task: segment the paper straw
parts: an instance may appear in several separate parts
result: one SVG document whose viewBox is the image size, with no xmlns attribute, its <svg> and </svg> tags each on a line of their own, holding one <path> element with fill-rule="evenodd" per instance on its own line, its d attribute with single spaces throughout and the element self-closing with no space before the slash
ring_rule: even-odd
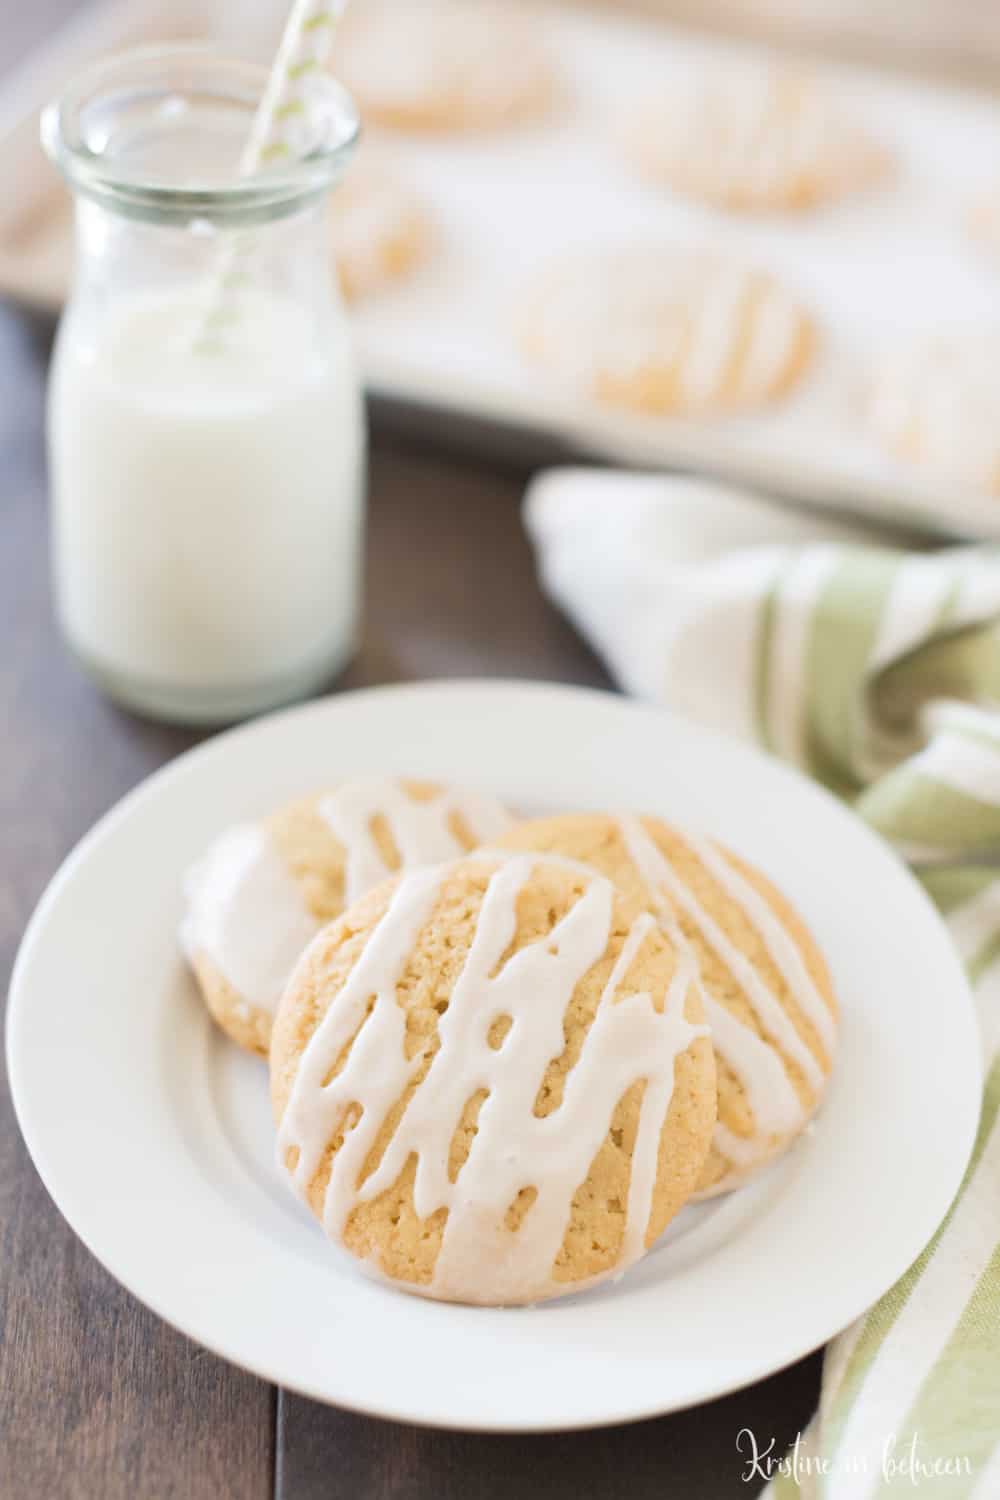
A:
<svg viewBox="0 0 1000 1500">
<path fill-rule="evenodd" d="M 240 176 L 252 176 L 268 165 L 298 157 L 310 116 L 309 88 L 312 76 L 324 68 L 332 47 L 336 27 L 348 0 L 294 0 L 250 133 L 239 162 Z M 195 339 L 196 347 L 205 351 L 219 348 L 226 328 L 236 318 L 239 291 L 247 278 L 247 264 L 255 248 L 252 234 L 240 234 L 229 247 L 214 276 L 205 313 Z"/>
</svg>

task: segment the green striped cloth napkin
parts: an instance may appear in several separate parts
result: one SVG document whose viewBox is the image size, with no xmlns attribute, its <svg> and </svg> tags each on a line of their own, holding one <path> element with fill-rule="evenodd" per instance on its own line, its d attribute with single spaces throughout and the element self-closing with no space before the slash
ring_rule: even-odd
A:
<svg viewBox="0 0 1000 1500">
<path fill-rule="evenodd" d="M 581 630 L 625 689 L 762 744 L 832 787 L 910 859 L 944 914 L 975 985 L 984 1047 L 984 1101 L 978 1139 L 963 1186 L 932 1242 L 888 1294 L 826 1350 L 820 1409 L 768 1493 L 769 1500 L 863 1500 L 912 1490 L 942 1500 L 999 1500 L 1000 1487 L 1000 962 L 1000 865 L 986 862 L 1000 844 L 1000 553 L 988 546 L 908 553 L 860 539 L 856 528 L 796 513 L 699 481 L 561 469 L 544 475 L 529 490 L 524 511 L 543 586 Z"/>
</svg>

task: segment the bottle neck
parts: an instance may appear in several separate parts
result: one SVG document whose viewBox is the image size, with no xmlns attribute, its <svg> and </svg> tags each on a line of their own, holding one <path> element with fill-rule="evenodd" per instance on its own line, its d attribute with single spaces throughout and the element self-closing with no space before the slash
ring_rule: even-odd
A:
<svg viewBox="0 0 1000 1500">
<path fill-rule="evenodd" d="M 318 330 L 339 315 L 340 303 L 331 248 L 327 199 L 313 197 L 296 210 L 250 228 L 239 228 L 207 216 L 184 222 L 154 222 L 119 211 L 105 203 L 81 196 L 76 203 L 76 259 L 72 305 L 79 314 L 91 309 L 106 313 L 116 304 L 137 296 L 196 298 L 203 290 L 207 297 L 223 266 L 238 257 L 240 286 L 248 297 L 265 297 L 293 304 L 316 322 Z"/>
</svg>

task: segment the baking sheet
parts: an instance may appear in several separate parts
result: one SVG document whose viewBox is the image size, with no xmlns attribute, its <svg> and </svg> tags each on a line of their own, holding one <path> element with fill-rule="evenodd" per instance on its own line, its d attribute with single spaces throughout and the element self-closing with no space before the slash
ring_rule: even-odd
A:
<svg viewBox="0 0 1000 1500">
<path fill-rule="evenodd" d="M 566 105 L 551 121 L 489 137 L 384 138 L 400 171 L 426 198 L 437 225 L 437 252 L 409 282 L 373 297 L 356 312 L 357 341 L 368 386 L 378 394 L 445 413 L 542 433 L 584 453 L 629 463 L 700 469 L 812 504 L 842 507 L 952 535 L 1000 538 L 1000 498 L 961 492 L 886 458 L 864 434 L 861 413 L 865 383 L 877 351 L 921 334 L 1000 326 L 1000 273 L 966 232 L 969 200 L 1000 177 L 1000 106 L 987 95 L 845 65 L 829 65 L 830 78 L 851 116 L 865 123 L 897 153 L 897 171 L 887 184 L 809 215 L 742 218 L 699 207 L 640 181 L 618 154 L 613 129 L 621 104 L 647 85 L 669 90 L 670 80 L 721 51 L 753 50 L 694 36 L 659 22 L 593 8 L 541 3 L 535 6 L 570 83 Z M 775 270 L 814 310 L 823 334 L 820 354 L 793 398 L 753 416 L 698 422 L 623 414 L 561 389 L 521 359 L 512 335 L 520 299 L 538 271 L 568 248 L 635 241 L 713 245 Z M 80 60 L 117 46 L 176 35 L 219 35 L 233 19 L 230 7 L 133 0 L 96 10 L 8 87 L 0 115 L 0 288 L 38 305 L 54 305 L 64 287 L 68 263 L 68 219 L 62 189 L 39 159 L 33 115 Z M 260 9 L 257 35 L 240 34 L 244 50 L 261 52 L 273 30 L 275 11 Z"/>
</svg>

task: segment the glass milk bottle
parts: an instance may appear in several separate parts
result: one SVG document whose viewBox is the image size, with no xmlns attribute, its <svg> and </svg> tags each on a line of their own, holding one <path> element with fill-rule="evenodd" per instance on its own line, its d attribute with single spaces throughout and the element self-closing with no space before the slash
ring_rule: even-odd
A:
<svg viewBox="0 0 1000 1500">
<path fill-rule="evenodd" d="M 264 70 L 224 60 L 201 46 L 173 46 L 126 55 L 94 68 L 43 114 L 43 143 L 74 191 L 76 214 L 76 266 L 73 290 L 58 333 L 50 378 L 49 437 L 54 585 L 61 626 L 76 657 L 116 700 L 151 715 L 190 722 L 221 722 L 300 696 L 327 681 L 352 654 L 358 614 L 363 512 L 364 429 L 360 393 L 332 263 L 325 202 L 353 150 L 359 124 L 351 101 L 331 79 L 315 79 L 304 154 L 281 154 L 256 177 L 239 179 L 237 165 L 265 79 Z"/>
</svg>

